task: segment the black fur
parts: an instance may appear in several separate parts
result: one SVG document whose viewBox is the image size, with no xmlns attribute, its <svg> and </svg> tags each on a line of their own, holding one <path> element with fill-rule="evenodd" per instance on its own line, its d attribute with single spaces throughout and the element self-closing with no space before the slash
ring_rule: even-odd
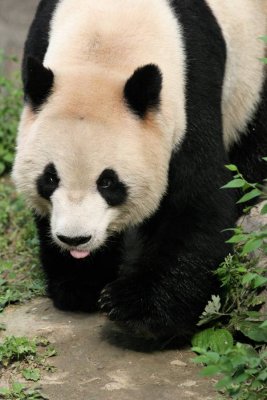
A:
<svg viewBox="0 0 267 400">
<path fill-rule="evenodd" d="M 267 178 L 267 162 L 262 159 L 262 158 L 267 156 L 267 79 L 262 90 L 261 102 L 252 120 L 247 127 L 246 132 L 240 135 L 240 140 L 230 148 L 229 156 L 231 163 L 238 165 L 240 171 L 247 178 L 249 182 L 260 182 Z"/>
<path fill-rule="evenodd" d="M 105 287 L 101 300 L 101 306 L 111 319 L 127 327 L 133 332 L 147 332 L 156 337 L 178 337 L 181 343 L 189 338 L 195 329 L 198 318 L 211 296 L 220 290 L 213 272 L 231 249 L 225 242 L 227 236 L 221 230 L 234 225 L 237 216 L 233 193 L 218 189 L 231 178 L 224 166 L 228 161 L 223 145 L 222 135 L 221 97 L 226 57 L 225 44 L 220 30 L 212 14 L 204 2 L 199 0 L 180 0 L 172 3 L 184 30 L 187 59 L 187 130 L 184 142 L 179 150 L 173 152 L 170 166 L 168 191 L 156 215 L 137 229 L 135 235 L 131 233 L 131 242 L 125 261 L 122 265 L 119 279 Z"/>
<path fill-rule="evenodd" d="M 236 192 L 219 189 L 232 177 L 224 167 L 230 160 L 223 147 L 221 103 L 226 57 L 225 43 L 220 29 L 213 15 L 204 0 L 173 0 L 173 9 L 183 28 L 187 60 L 186 77 L 186 90 L 187 132 L 181 147 L 172 154 L 169 172 L 169 186 L 158 210 L 151 218 L 120 236 L 111 237 L 105 246 L 83 260 L 76 260 L 67 253 L 63 253 L 51 242 L 49 222 L 45 219 L 36 219 L 40 239 L 41 259 L 47 278 L 49 293 L 57 307 L 64 309 L 92 311 L 96 309 L 101 290 L 105 287 L 100 298 L 100 306 L 108 315 L 110 319 L 129 329 L 131 333 L 144 334 L 159 338 L 176 337 L 181 344 L 187 341 L 195 330 L 199 316 L 212 294 L 219 292 L 219 286 L 213 272 L 231 249 L 225 242 L 228 236 L 223 230 L 234 225 L 238 215 L 236 205 Z M 255 181 L 266 176 L 265 169 L 259 158 L 265 153 L 267 132 L 266 125 L 266 91 L 262 103 L 249 129 L 256 129 L 257 135 L 243 137 L 240 143 L 234 146 L 230 153 L 231 161 L 237 161 L 243 172 Z M 142 119 L 149 108 L 160 105 L 161 74 L 155 67 L 150 66 L 136 72 L 125 87 L 125 97 L 130 108 Z M 43 0 L 39 8 L 44 7 L 43 14 L 40 10 L 32 26 L 25 52 L 33 52 L 36 57 L 38 22 L 44 39 L 40 51 L 42 55 L 47 42 L 48 19 L 56 1 Z M 262 151 L 259 140 L 263 140 L 264 146 Z"/>
<path fill-rule="evenodd" d="M 37 179 L 36 186 L 37 186 L 37 190 L 40 196 L 48 200 L 49 200 L 55 190 L 58 188 L 60 180 L 56 169 L 54 164 L 50 162 L 45 168 L 43 172 Z"/>
<path fill-rule="evenodd" d="M 52 91 L 54 80 L 54 75 L 52 71 L 44 67 L 43 64 L 33 57 L 29 57 L 26 59 L 25 68 L 27 72 L 25 80 L 24 85 L 25 100 L 30 103 L 34 111 L 38 111 L 41 105 L 43 105 L 51 93 Z"/>
<path fill-rule="evenodd" d="M 117 174 L 114 170 L 110 169 L 105 169 L 98 178 L 97 183 L 97 188 L 101 195 L 106 201 L 108 205 L 113 206 L 117 206 L 122 204 L 126 201 L 127 197 L 127 187 L 124 183 L 120 181 Z"/>
<path fill-rule="evenodd" d="M 155 65 L 151 64 L 143 67 L 138 68 L 134 73 L 129 79 L 126 84 L 124 90 L 124 96 L 127 103 L 131 110 L 140 117 L 144 118 L 146 114 L 149 110 L 157 109 L 160 104 L 160 95 L 162 87 L 162 75 L 160 69 Z"/>
<path fill-rule="evenodd" d="M 35 217 L 40 241 L 40 254 L 41 260 L 47 279 L 47 288 L 49 296 L 53 299 L 54 305 L 59 309 L 72 311 L 77 310 L 91 312 L 97 309 L 97 304 L 101 291 L 106 284 L 116 278 L 118 270 L 120 251 L 119 251 L 121 239 L 119 235 L 111 238 L 107 241 L 107 246 L 97 251 L 89 257 L 81 260 L 74 259 L 68 252 L 64 252 L 57 247 L 52 241 L 50 234 L 50 226 L 49 222 L 46 218 Z"/>
<path fill-rule="evenodd" d="M 35 58 L 42 65 L 44 58 L 48 46 L 50 25 L 51 19 L 56 7 L 60 0 L 41 0 L 38 6 L 35 16 L 31 25 L 25 45 L 22 66 L 22 79 L 24 87 L 25 99 L 26 101 L 31 100 L 31 97 L 27 98 L 28 92 L 27 85 L 31 82 L 30 86 L 33 91 L 36 91 L 44 95 L 35 97 L 36 104 L 32 101 L 33 110 L 37 110 L 47 98 L 52 88 L 52 72 L 42 74 L 42 70 L 39 77 L 37 73 L 34 77 L 31 76 L 31 72 L 29 68 L 29 59 Z M 44 76 L 45 82 L 41 82 Z M 36 84 L 36 87 L 33 85 Z"/>
</svg>

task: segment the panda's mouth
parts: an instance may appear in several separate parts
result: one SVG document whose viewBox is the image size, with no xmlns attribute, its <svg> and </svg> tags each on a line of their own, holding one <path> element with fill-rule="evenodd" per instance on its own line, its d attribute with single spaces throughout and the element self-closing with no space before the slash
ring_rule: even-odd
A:
<svg viewBox="0 0 267 400">
<path fill-rule="evenodd" d="M 73 258 L 78 259 L 83 259 L 89 256 L 90 254 L 90 252 L 89 251 L 79 250 L 70 250 L 70 253 Z"/>
</svg>

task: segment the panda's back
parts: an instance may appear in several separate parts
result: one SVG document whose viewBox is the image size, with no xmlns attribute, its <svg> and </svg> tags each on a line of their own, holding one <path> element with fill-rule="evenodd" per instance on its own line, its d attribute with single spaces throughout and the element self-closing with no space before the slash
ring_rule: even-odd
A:
<svg viewBox="0 0 267 400">
<path fill-rule="evenodd" d="M 212 10 L 222 30 L 227 48 L 227 59 L 224 85 L 222 109 L 224 120 L 224 135 L 225 143 L 227 147 L 231 144 L 233 140 L 238 140 L 240 133 L 246 131 L 246 126 L 252 117 L 261 98 L 263 84 L 265 77 L 264 65 L 259 59 L 264 57 L 265 51 L 264 41 L 258 39 L 267 33 L 267 0 L 206 0 Z"/>
</svg>

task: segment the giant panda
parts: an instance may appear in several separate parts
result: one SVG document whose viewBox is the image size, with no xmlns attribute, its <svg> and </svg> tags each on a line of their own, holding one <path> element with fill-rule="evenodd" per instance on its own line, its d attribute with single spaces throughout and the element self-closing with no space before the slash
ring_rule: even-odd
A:
<svg viewBox="0 0 267 400">
<path fill-rule="evenodd" d="M 266 74 L 261 58 L 265 55 L 264 42 L 258 38 L 266 33 L 267 4 L 266 0 L 41 0 L 31 26 L 25 46 L 22 72 L 25 100 L 18 133 L 17 150 L 12 177 L 34 211 L 40 242 L 40 259 L 46 275 L 48 292 L 57 308 L 64 310 L 101 311 L 131 334 L 156 339 L 176 338 L 182 344 L 194 333 L 199 316 L 211 296 L 219 291 L 219 286 L 214 271 L 230 251 L 225 229 L 233 227 L 238 217 L 237 192 L 220 189 L 232 177 L 224 165 L 235 162 L 246 178 L 254 182 L 263 180 L 267 174 L 266 164 L 261 158 L 267 155 Z"/>
</svg>

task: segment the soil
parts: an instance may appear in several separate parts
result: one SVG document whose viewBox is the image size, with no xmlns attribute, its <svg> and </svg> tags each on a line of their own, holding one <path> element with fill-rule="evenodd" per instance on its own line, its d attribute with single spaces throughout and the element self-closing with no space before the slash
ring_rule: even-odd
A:
<svg viewBox="0 0 267 400">
<path fill-rule="evenodd" d="M 38 298 L 24 305 L 8 307 L 1 316 L 0 321 L 6 323 L 8 330 L 1 335 L 31 336 L 43 336 L 53 343 L 58 353 L 56 357 L 48 360 L 58 369 L 53 373 L 43 373 L 41 383 L 42 392 L 52 400 L 130 400 L 141 399 L 166 400 L 216 400 L 216 395 L 213 386 L 213 381 L 199 377 L 199 368 L 192 363 L 193 353 L 188 349 L 178 350 L 144 351 L 148 349 L 137 349 L 137 343 L 134 344 L 103 316 L 98 314 L 92 315 L 62 312 L 55 309 L 48 298 Z M 0 386 L 7 386 L 10 375 L 4 375 L 0 382 Z"/>
</svg>

